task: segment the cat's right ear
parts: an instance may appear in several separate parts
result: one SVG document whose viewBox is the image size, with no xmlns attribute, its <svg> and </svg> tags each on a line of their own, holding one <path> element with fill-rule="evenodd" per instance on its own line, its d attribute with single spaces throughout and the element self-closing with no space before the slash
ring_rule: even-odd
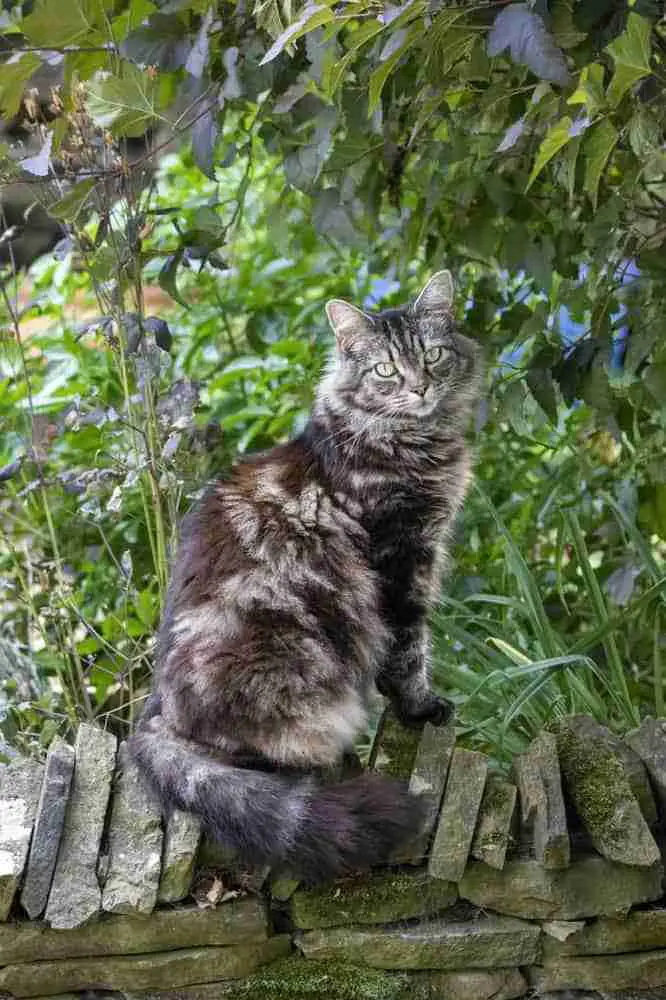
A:
<svg viewBox="0 0 666 1000">
<path fill-rule="evenodd" d="M 328 319 L 335 334 L 338 347 L 343 351 L 348 349 L 358 339 L 374 330 L 374 323 L 372 318 L 356 307 L 342 300 L 335 299 L 328 302 L 325 306 Z"/>
</svg>

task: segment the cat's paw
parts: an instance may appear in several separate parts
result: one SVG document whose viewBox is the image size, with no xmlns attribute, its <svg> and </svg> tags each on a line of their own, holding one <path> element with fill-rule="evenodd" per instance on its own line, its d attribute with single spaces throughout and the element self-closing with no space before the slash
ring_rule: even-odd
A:
<svg viewBox="0 0 666 1000">
<path fill-rule="evenodd" d="M 400 706 L 397 710 L 398 716 L 403 725 L 409 728 L 421 728 L 426 722 L 438 727 L 446 724 L 453 718 L 455 710 L 453 703 L 434 694 L 430 695 L 416 706 L 411 706 L 406 710 L 404 706 Z"/>
</svg>

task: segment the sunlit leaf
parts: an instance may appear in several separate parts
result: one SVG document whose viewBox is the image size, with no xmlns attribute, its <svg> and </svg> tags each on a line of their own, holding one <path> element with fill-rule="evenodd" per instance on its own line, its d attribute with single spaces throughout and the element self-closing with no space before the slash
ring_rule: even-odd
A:
<svg viewBox="0 0 666 1000">
<path fill-rule="evenodd" d="M 584 189 L 589 195 L 596 209 L 599 181 L 613 149 L 620 135 L 607 117 L 596 125 L 584 143 L 583 150 L 585 161 L 585 168 Z"/>
<path fill-rule="evenodd" d="M 536 178 L 548 163 L 572 138 L 570 132 L 573 121 L 566 115 L 550 128 L 539 148 L 528 182 L 526 190 L 530 188 Z"/>
<path fill-rule="evenodd" d="M 650 59 L 651 49 L 650 37 L 651 27 L 647 20 L 632 10 L 628 15 L 625 31 L 613 42 L 608 46 L 607 50 L 614 60 L 615 72 L 607 92 L 607 100 L 611 106 L 616 106 L 628 90 L 639 80 L 651 73 Z"/>
</svg>

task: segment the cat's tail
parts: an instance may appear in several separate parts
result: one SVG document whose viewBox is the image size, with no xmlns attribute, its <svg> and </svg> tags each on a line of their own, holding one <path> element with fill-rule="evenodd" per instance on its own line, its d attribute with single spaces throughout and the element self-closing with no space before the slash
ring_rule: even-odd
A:
<svg viewBox="0 0 666 1000">
<path fill-rule="evenodd" d="M 389 861 L 399 847 L 409 842 L 422 825 L 423 800 L 408 794 L 405 783 L 368 772 L 334 785 L 317 785 L 311 778 L 285 775 L 230 765 L 192 744 L 173 735 L 160 714 L 145 721 L 129 742 L 130 752 L 157 791 L 163 804 L 196 814 L 209 835 L 236 850 L 243 859 L 252 864 L 286 865 L 307 882 L 323 881 Z"/>
</svg>

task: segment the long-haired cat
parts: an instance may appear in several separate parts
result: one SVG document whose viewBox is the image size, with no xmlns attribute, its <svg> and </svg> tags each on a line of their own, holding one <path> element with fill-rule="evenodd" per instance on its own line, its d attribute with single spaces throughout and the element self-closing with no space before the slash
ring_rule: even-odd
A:
<svg viewBox="0 0 666 1000">
<path fill-rule="evenodd" d="M 470 470 L 464 434 L 479 382 L 477 346 L 456 331 L 452 310 L 453 280 L 446 270 L 435 275 L 412 304 L 372 315 L 337 299 L 326 306 L 337 344 L 317 392 L 310 422 L 299 438 L 238 463 L 227 478 L 217 482 L 184 522 L 157 645 L 155 690 L 130 749 L 167 805 L 196 813 L 210 833 L 252 863 L 284 864 L 307 880 L 322 880 L 385 861 L 418 830 L 423 804 L 400 783 L 370 772 L 336 784 L 318 783 L 313 773 L 337 764 L 363 726 L 374 685 L 389 698 L 405 725 L 442 724 L 450 718 L 452 706 L 431 691 L 428 610 L 437 598 L 449 530 L 464 497 Z"/>
</svg>

